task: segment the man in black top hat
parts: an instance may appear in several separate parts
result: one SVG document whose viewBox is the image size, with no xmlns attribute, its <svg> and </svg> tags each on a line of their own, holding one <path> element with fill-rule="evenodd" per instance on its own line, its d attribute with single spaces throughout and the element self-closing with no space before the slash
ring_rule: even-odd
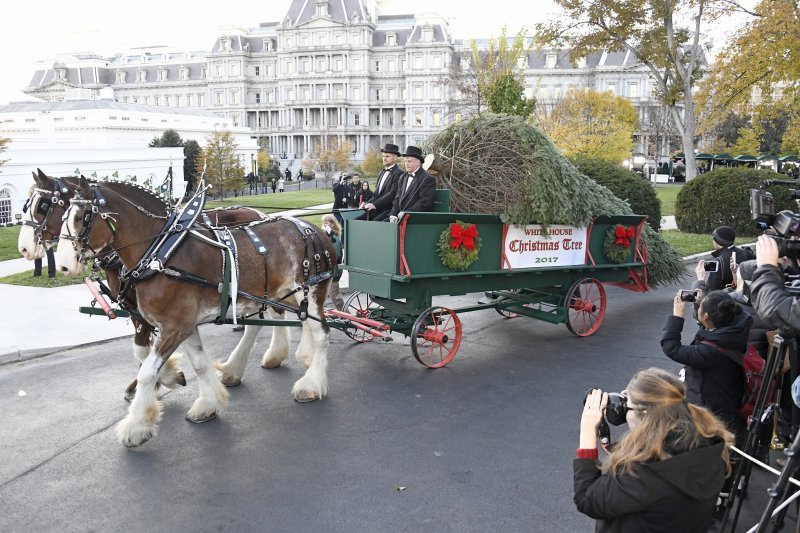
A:
<svg viewBox="0 0 800 533">
<path fill-rule="evenodd" d="M 384 168 L 379 174 L 373 198 L 363 206 L 367 213 L 358 218 L 378 221 L 382 221 L 388 219 L 398 187 L 398 184 L 403 172 L 396 163 L 397 159 L 401 154 L 397 145 L 387 143 L 381 150 Z"/>
<path fill-rule="evenodd" d="M 403 156 L 405 160 L 406 172 L 400 180 L 389 218 L 390 222 L 397 222 L 400 213 L 407 211 L 433 211 L 435 194 L 436 189 L 435 178 L 426 172 L 422 167 L 424 159 L 421 149 L 415 146 L 408 146 Z"/>
</svg>

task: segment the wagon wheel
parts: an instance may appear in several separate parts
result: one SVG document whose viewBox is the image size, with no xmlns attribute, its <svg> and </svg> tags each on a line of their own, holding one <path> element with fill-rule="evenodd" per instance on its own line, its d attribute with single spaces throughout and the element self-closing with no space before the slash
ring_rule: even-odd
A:
<svg viewBox="0 0 800 533">
<path fill-rule="evenodd" d="M 596 279 L 586 278 L 575 282 L 569 290 L 565 303 L 568 313 L 566 325 L 571 332 L 580 337 L 592 335 L 599 329 L 606 311 L 606 292 L 601 282 Z"/>
<path fill-rule="evenodd" d="M 355 292 L 346 299 L 344 306 L 343 311 L 358 317 L 367 318 L 372 318 L 371 313 L 381 308 L 379 305 L 373 302 L 369 294 L 362 292 Z M 348 327 L 343 330 L 346 335 L 357 342 L 361 343 L 370 342 L 376 338 L 368 332 L 352 327 Z"/>
<path fill-rule="evenodd" d="M 462 334 L 461 322 L 456 313 L 450 309 L 442 307 L 431 307 L 420 315 L 414 323 L 411 336 L 411 346 L 414 357 L 423 365 L 432 368 L 440 368 L 446 365 L 455 357 L 460 345 Z"/>
</svg>

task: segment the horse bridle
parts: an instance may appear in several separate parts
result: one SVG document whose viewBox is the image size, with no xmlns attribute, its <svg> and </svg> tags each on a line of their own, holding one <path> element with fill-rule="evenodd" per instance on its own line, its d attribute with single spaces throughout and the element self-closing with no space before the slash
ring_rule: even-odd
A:
<svg viewBox="0 0 800 533">
<path fill-rule="evenodd" d="M 65 181 L 60 178 L 54 178 L 55 188 L 54 190 L 43 189 L 38 187 L 34 188 L 34 192 L 25 203 L 23 207 L 23 213 L 31 208 L 31 220 L 23 220 L 23 225 L 28 226 L 33 228 L 36 245 L 45 245 L 58 241 L 58 236 L 54 234 L 52 239 L 46 240 L 43 237 L 43 232 L 49 217 L 52 213 L 55 205 L 61 206 L 65 206 L 65 202 L 62 196 L 68 193 L 69 189 Z M 41 222 L 37 222 L 33 216 L 37 213 L 43 216 Z M 33 200 L 38 193 L 39 197 L 35 203 Z"/>
<path fill-rule="evenodd" d="M 88 242 L 94 223 L 98 216 L 106 222 L 112 234 L 112 243 L 116 233 L 115 220 L 110 213 L 101 212 L 100 208 L 106 206 L 106 200 L 96 183 L 89 186 L 92 194 L 92 199 L 83 199 L 77 193 L 70 203 L 75 206 L 84 206 L 81 230 L 77 236 L 71 234 L 70 226 L 66 218 L 70 209 L 65 213 L 65 235 L 62 234 L 62 238 L 71 242 L 79 262 L 84 263 L 107 253 L 102 250 L 98 251 L 89 246 Z M 92 252 L 87 256 L 86 249 Z"/>
</svg>

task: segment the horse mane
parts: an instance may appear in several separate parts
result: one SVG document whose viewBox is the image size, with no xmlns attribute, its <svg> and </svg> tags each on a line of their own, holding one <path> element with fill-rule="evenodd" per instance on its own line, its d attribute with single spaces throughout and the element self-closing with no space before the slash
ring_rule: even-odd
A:
<svg viewBox="0 0 800 533">
<path fill-rule="evenodd" d="M 148 206 L 141 205 L 150 210 L 155 210 L 161 208 L 168 212 L 171 208 L 170 204 L 161 196 L 153 192 L 149 189 L 134 183 L 119 181 L 102 181 L 93 183 L 109 188 L 116 193 L 136 203 L 143 203 L 147 200 Z M 131 192 L 135 193 L 132 196 Z"/>
</svg>

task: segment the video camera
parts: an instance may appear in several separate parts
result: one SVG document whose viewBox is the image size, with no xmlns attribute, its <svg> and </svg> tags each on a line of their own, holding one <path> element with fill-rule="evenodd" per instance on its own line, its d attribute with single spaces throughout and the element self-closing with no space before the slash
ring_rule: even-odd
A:
<svg viewBox="0 0 800 533">
<path fill-rule="evenodd" d="M 628 400 L 626 396 L 621 393 L 607 392 L 608 400 L 604 413 L 604 420 L 615 426 L 619 426 L 623 424 L 627 423 L 626 415 L 629 409 L 627 402 Z M 586 394 L 584 398 L 584 405 L 591 391 L 591 388 Z"/>
<path fill-rule="evenodd" d="M 800 214 L 785 209 L 775 214 L 774 198 L 772 194 L 764 189 L 774 184 L 799 185 L 797 181 L 781 180 L 764 180 L 759 189 L 750 189 L 750 203 L 751 219 L 755 221 L 759 230 L 763 232 L 772 229 L 775 233 L 768 235 L 778 243 L 779 255 L 791 258 L 796 258 L 800 257 Z M 800 199 L 800 189 L 789 189 L 790 199 Z"/>
</svg>

